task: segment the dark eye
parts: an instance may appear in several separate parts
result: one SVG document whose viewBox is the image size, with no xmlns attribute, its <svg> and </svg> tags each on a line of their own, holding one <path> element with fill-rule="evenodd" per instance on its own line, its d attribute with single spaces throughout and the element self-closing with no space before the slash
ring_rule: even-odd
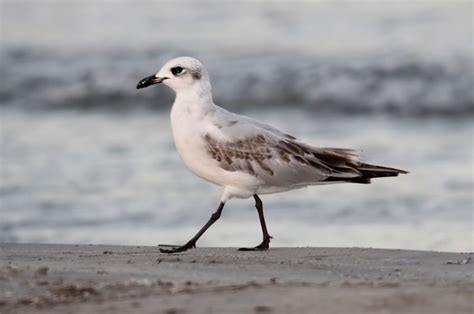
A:
<svg viewBox="0 0 474 314">
<path fill-rule="evenodd" d="M 183 69 L 182 67 L 178 66 L 176 67 L 171 68 L 171 71 L 173 75 L 177 75 L 181 73 L 182 73 Z"/>
</svg>

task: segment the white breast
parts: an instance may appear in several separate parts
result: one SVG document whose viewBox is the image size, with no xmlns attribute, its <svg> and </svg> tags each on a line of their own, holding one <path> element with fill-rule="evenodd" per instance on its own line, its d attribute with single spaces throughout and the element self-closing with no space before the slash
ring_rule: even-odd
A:
<svg viewBox="0 0 474 314">
<path fill-rule="evenodd" d="M 218 128 L 212 121 L 212 112 L 195 112 L 191 106 L 182 103 L 178 104 L 175 103 L 171 111 L 171 124 L 176 147 L 181 158 L 189 170 L 201 178 L 212 183 L 228 188 L 237 189 L 246 197 L 255 192 L 261 182 L 254 177 L 244 173 L 227 171 L 221 168 L 218 162 L 211 158 L 208 151 L 208 144 L 205 140 L 205 136 L 210 132 L 219 132 Z"/>
<path fill-rule="evenodd" d="M 207 150 L 207 145 L 204 139 L 206 132 L 206 115 L 190 105 L 182 103 L 174 103 L 171 113 L 171 124 L 176 147 L 181 158 L 190 171 L 202 178 L 210 182 L 220 185 L 224 185 L 222 178 L 224 172 L 213 159 L 210 158 Z"/>
</svg>

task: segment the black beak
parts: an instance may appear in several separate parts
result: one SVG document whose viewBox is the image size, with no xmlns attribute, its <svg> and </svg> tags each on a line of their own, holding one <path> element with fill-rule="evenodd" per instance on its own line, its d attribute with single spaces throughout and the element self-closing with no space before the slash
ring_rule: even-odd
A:
<svg viewBox="0 0 474 314">
<path fill-rule="evenodd" d="M 155 75 L 151 75 L 139 81 L 139 82 L 136 87 L 138 89 L 144 88 L 149 86 L 163 82 L 168 77 L 156 77 Z"/>
</svg>

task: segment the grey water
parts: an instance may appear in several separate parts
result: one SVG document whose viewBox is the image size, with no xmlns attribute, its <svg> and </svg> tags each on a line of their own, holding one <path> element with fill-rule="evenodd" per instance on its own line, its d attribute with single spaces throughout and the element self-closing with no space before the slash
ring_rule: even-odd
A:
<svg viewBox="0 0 474 314">
<path fill-rule="evenodd" d="M 461 251 L 473 251 L 473 170 L 474 92 L 472 3 L 466 1 L 413 3 L 348 1 L 340 5 L 329 2 L 229 2 L 219 5 L 209 2 L 101 1 L 1 1 L 0 241 L 20 242 L 103 243 L 146 245 L 184 242 L 198 230 L 218 204 L 221 189 L 195 177 L 184 168 L 174 148 L 168 115 L 174 94 L 162 87 L 135 91 L 136 81 L 157 71 L 166 60 L 179 55 L 192 55 L 204 62 L 210 72 L 216 104 L 262 120 L 318 146 L 347 147 L 360 150 L 366 161 L 406 169 L 410 175 L 376 180 L 370 185 L 334 185 L 310 188 L 263 197 L 269 228 L 275 246 L 352 246 Z M 226 206 L 222 219 L 200 240 L 199 245 L 242 246 L 257 244 L 260 239 L 258 220 L 252 200 L 232 200 Z"/>
</svg>

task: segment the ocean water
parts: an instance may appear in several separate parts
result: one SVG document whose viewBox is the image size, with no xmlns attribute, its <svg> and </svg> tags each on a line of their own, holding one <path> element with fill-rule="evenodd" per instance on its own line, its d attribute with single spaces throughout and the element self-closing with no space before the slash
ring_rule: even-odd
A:
<svg viewBox="0 0 474 314">
<path fill-rule="evenodd" d="M 197 178 L 185 169 L 175 150 L 168 119 L 173 94 L 161 86 L 139 91 L 134 88 L 138 80 L 157 71 L 166 60 L 179 55 L 192 55 L 204 61 L 210 73 L 216 102 L 225 108 L 263 120 L 316 145 L 360 149 L 366 161 L 406 169 L 412 173 L 401 177 L 375 180 L 371 185 L 343 184 L 303 189 L 280 194 L 263 196 L 268 226 L 275 246 L 354 246 L 457 251 L 473 251 L 473 166 L 474 92 L 472 3 L 468 1 L 375 4 L 369 1 L 325 2 L 227 2 L 219 6 L 206 2 L 106 1 L 5 1 L 1 1 L 0 135 L 0 242 L 99 243 L 149 245 L 185 242 L 201 227 L 218 204 L 221 189 Z M 251 200 L 233 200 L 227 204 L 222 217 L 202 238 L 198 245 L 243 246 L 258 244 L 260 237 L 259 221 Z"/>
<path fill-rule="evenodd" d="M 193 235 L 219 204 L 221 189 L 199 179 L 185 169 L 174 149 L 168 114 L 159 112 L 137 112 L 126 114 L 57 112 L 28 113 L 4 110 L 2 128 L 2 166 L 0 239 L 4 241 L 23 242 L 108 243 L 135 244 L 180 243 Z M 307 188 L 280 194 L 262 196 L 270 231 L 277 246 L 362 246 L 446 250 L 472 250 L 472 120 L 462 118 L 450 120 L 401 118 L 383 116 L 371 117 L 314 116 L 293 110 L 246 112 L 320 146 L 354 147 L 360 149 L 368 162 L 380 163 L 409 170 L 411 174 L 399 177 L 374 180 L 371 185 L 346 184 Z M 252 200 L 232 200 L 227 204 L 222 218 L 203 238 L 199 245 L 252 245 L 260 239 L 260 228 Z"/>
<path fill-rule="evenodd" d="M 340 4 L 328 2 L 227 2 L 221 5 L 206 2 L 140 1 L 48 1 L 2 0 L 2 58 L 0 98 L 3 104 L 30 109 L 59 108 L 120 110 L 141 107 L 159 108 L 172 100 L 172 94 L 163 89 L 154 89 L 138 96 L 134 87 L 140 78 L 158 71 L 161 66 L 172 57 L 190 55 L 197 57 L 207 66 L 213 80 L 215 101 L 233 109 L 276 108 L 292 105 L 319 113 L 377 113 L 384 112 L 408 115 L 463 115 L 474 111 L 472 86 L 474 82 L 472 1 L 390 1 L 380 5 L 371 1 L 347 1 Z"/>
</svg>

